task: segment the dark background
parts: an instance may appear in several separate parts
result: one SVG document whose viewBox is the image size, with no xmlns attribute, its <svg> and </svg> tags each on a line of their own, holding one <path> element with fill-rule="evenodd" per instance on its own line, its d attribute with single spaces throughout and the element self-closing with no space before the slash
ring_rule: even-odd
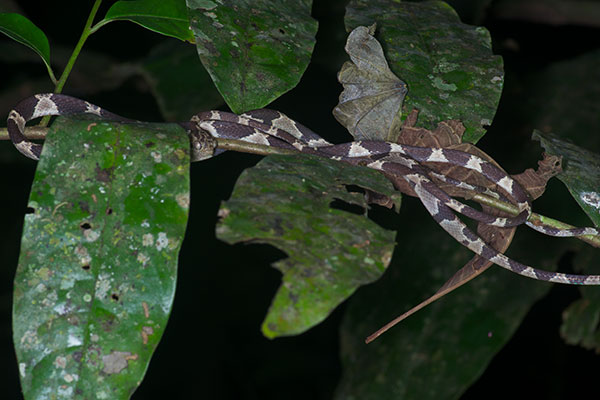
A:
<svg viewBox="0 0 600 400">
<path fill-rule="evenodd" d="M 239 172 L 259 161 L 261 157 L 243 154 L 226 154 L 192 166 L 192 203 L 187 235 L 181 254 L 177 294 L 171 319 L 145 378 L 132 399 L 168 398 L 271 399 L 330 399 L 341 374 L 337 328 L 344 311 L 343 304 L 325 322 L 298 337 L 267 340 L 260 334 L 260 324 L 280 281 L 280 274 L 268 264 L 285 255 L 265 245 L 228 245 L 215 239 L 214 230 L 219 203 L 229 196 Z M 478 144 L 510 172 L 535 165 L 540 148 L 530 143 L 530 135 L 537 122 L 531 117 L 529 81 L 548 66 L 600 48 L 600 17 L 594 25 L 592 17 L 559 21 L 551 15 L 529 9 L 508 13 L 501 2 L 452 1 L 464 22 L 486 26 L 491 31 L 495 52 L 505 57 L 505 87 L 498 112 L 490 131 Z M 556 285 L 544 299 L 534 306 L 508 345 L 495 357 L 482 377 L 461 398 L 579 398 L 598 376 L 600 363 L 595 353 L 564 344 L 558 333 L 562 309 L 579 296 L 576 288 Z M 313 14 L 320 24 L 313 60 L 299 85 L 269 106 L 284 112 L 335 142 L 350 138 L 330 115 L 341 89 L 335 74 L 344 58 L 343 1 L 314 0 Z M 21 399 L 10 328 L 12 282 L 17 263 L 22 220 L 36 164 L 19 156 L 9 142 L 0 143 L 0 187 L 4 192 L 0 199 L 0 252 L 2 259 L 0 274 L 0 398 Z M 12 3 L 48 35 L 53 50 L 55 45 L 71 49 L 78 39 L 92 1 L 21 2 Z M 160 112 L 143 78 L 131 77 L 117 87 L 88 93 L 74 81 L 68 81 L 64 92 L 88 99 L 124 116 L 151 121 L 161 120 Z M 106 52 L 120 62 L 133 61 L 145 56 L 159 41 L 170 40 L 128 22 L 115 22 L 93 34 L 82 51 Z M 44 67 L 35 62 L 11 60 L 11 51 L 4 51 L 0 58 L 4 78 L 0 83 L 0 113 L 3 117 L 21 97 L 51 89 Z M 400 218 L 415 219 L 425 214 L 416 201 L 405 201 Z M 581 85 L 600 79 L 600 73 L 580 78 Z M 572 254 L 566 253 L 560 264 L 568 270 Z M 549 190 L 567 193 L 560 183 L 552 183 Z M 0 36 L 0 44 L 11 50 L 11 42 Z M 102 16 L 112 2 L 106 2 L 98 14 Z M 510 142 L 502 136 L 510 130 Z M 60 54 L 52 57 L 60 63 Z"/>
</svg>

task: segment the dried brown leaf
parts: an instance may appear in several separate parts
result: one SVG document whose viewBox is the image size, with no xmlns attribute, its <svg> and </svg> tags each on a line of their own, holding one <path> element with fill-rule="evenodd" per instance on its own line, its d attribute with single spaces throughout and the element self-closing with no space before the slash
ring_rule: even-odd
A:
<svg viewBox="0 0 600 400">
<path fill-rule="evenodd" d="M 345 63 L 338 74 L 338 80 L 345 87 L 339 98 L 339 104 L 333 109 L 333 115 L 342 125 L 346 127 L 355 140 L 372 140 L 395 141 L 399 133 L 402 102 L 407 92 L 406 84 L 399 79 L 389 68 L 381 46 L 374 36 L 375 25 L 369 27 L 359 26 L 350 33 L 345 48 L 351 60 Z"/>
</svg>

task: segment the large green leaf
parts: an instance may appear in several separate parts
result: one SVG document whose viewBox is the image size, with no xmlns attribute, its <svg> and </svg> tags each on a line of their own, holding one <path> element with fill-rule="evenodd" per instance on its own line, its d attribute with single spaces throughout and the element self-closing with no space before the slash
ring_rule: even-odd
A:
<svg viewBox="0 0 600 400">
<path fill-rule="evenodd" d="M 98 23 L 98 26 L 117 20 L 128 20 L 155 32 L 180 39 L 193 42 L 194 38 L 189 26 L 189 24 L 185 0 L 142 0 L 126 1 L 122 0 L 115 3 L 108 11 L 104 19 Z"/>
<path fill-rule="evenodd" d="M 427 400 L 456 399 L 480 376 L 494 356 L 510 338 L 531 306 L 550 289 L 551 284 L 532 281 L 495 266 L 468 284 L 453 292 L 410 317 L 368 345 L 364 343 L 365 338 L 381 326 L 435 292 L 444 282 L 473 255 L 455 242 L 426 215 L 418 210 L 409 210 L 416 218 L 403 220 L 407 228 L 399 238 L 394 260 L 381 280 L 358 291 L 350 300 L 342 327 L 341 342 L 342 361 L 344 372 L 336 395 L 337 399 L 409 399 Z M 514 258 L 548 270 L 554 269 L 558 258 L 566 246 L 546 246 L 535 238 L 540 236 L 532 231 L 518 232 L 518 240 L 507 253 Z M 416 204 L 405 204 L 403 210 L 421 206 Z"/>
<path fill-rule="evenodd" d="M 596 226 L 600 226 L 600 155 L 587 150 L 569 142 L 565 141 L 554 135 L 550 134 L 543 134 L 538 131 L 534 131 L 533 138 L 539 140 L 547 153 L 554 155 L 561 156 L 563 163 L 563 172 L 557 176 L 567 187 L 573 197 L 590 218 Z"/>
<path fill-rule="evenodd" d="M 233 111 L 237 113 L 263 107 L 293 87 L 298 83 L 310 60 L 315 41 L 317 22 L 310 17 L 312 0 L 225 0 L 221 1 L 201 0 L 187 0 L 192 28 L 195 36 L 199 56 L 221 94 Z"/>
<path fill-rule="evenodd" d="M 189 199 L 189 141 L 183 129 L 176 125 L 124 125 L 60 119 L 54 124 L 46 140 L 33 184 L 29 205 L 31 212 L 25 219 L 19 264 L 15 279 L 13 318 L 14 341 L 25 399 L 127 399 L 142 380 L 153 352 L 162 336 L 172 305 L 175 289 L 178 253 L 186 227 Z"/>
<path fill-rule="evenodd" d="M 419 125 L 432 130 L 439 121 L 450 119 L 460 119 L 466 127 L 464 141 L 475 142 L 485 134 L 485 127 L 491 124 L 499 101 L 503 83 L 502 59 L 492 54 L 490 35 L 486 28 L 463 25 L 453 9 L 445 3 L 437 1 L 419 2 L 392 2 L 385 0 L 352 0 L 347 8 L 346 25 L 348 32 L 358 26 L 369 26 L 377 22 L 377 36 L 383 47 L 391 69 L 408 87 L 408 93 L 404 100 L 404 116 L 414 108 L 420 109 Z"/>
<path fill-rule="evenodd" d="M 13 13 L 0 13 L 0 32 L 6 35 L 12 39 L 34 50 L 43 60 L 51 76 L 53 75 L 50 63 L 50 48 L 48 40 L 45 34 L 27 18 L 19 14 Z"/>
<path fill-rule="evenodd" d="M 394 197 L 394 190 L 383 176 L 374 171 L 312 156 L 269 156 L 253 168 L 247 170 L 240 176 L 230 200 L 223 204 L 219 213 L 223 217 L 217 229 L 219 238 L 230 243 L 248 241 L 272 244 L 285 252 L 289 256 L 273 265 L 283 273 L 283 282 L 276 295 L 262 327 L 264 335 L 270 338 L 301 333 L 325 319 L 334 309 L 360 286 L 374 281 L 383 273 L 389 262 L 394 246 L 395 233 L 379 226 L 361 213 L 357 214 L 330 207 L 340 201 L 366 211 L 367 204 L 363 194 L 352 191 L 347 185 L 355 185 Z"/>
</svg>

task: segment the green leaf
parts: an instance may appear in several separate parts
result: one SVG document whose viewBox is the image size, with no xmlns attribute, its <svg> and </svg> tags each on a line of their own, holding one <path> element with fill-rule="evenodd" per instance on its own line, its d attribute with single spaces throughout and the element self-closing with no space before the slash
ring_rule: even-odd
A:
<svg viewBox="0 0 600 400">
<path fill-rule="evenodd" d="M 408 93 L 404 101 L 403 115 L 407 115 L 413 108 L 419 109 L 419 126 L 432 130 L 438 122 L 450 119 L 459 119 L 467 127 L 462 141 L 475 142 L 485 134 L 485 126 L 490 125 L 494 117 L 501 93 L 503 82 L 502 57 L 492 55 L 490 35 L 486 28 L 463 25 L 453 9 L 445 3 L 437 1 L 419 2 L 392 2 L 385 0 L 352 0 L 347 8 L 346 25 L 348 32 L 359 25 L 368 26 L 377 23 L 377 36 L 384 49 L 390 68 L 400 79 L 408 84 Z"/>
<path fill-rule="evenodd" d="M 15 279 L 13 318 L 14 341 L 25 399 L 56 398 L 128 399 L 143 378 L 152 354 L 163 333 L 171 310 L 175 289 L 178 253 L 186 227 L 189 198 L 189 141 L 183 129 L 177 125 L 138 124 L 134 125 L 58 119 L 48 134 L 36 173 L 29 202 L 31 213 L 26 215 L 19 264 Z"/>
<path fill-rule="evenodd" d="M 310 156 L 268 156 L 255 167 L 247 170 L 240 176 L 230 200 L 222 205 L 219 214 L 223 217 L 217 229 L 218 238 L 230 243 L 248 241 L 271 244 L 286 252 L 289 257 L 274 264 L 283 274 L 283 281 L 273 301 L 262 327 L 264 335 L 270 338 L 301 333 L 325 319 L 334 309 L 360 286 L 377 280 L 388 265 L 394 246 L 395 233 L 382 228 L 362 214 L 356 214 L 330 207 L 335 200 L 366 209 L 367 205 L 363 194 L 349 191 L 348 185 L 356 185 L 391 197 L 396 195 L 390 183 L 380 173 L 364 168 L 351 166 L 330 160 Z"/>
<path fill-rule="evenodd" d="M 355 140 L 375 140 L 396 142 L 401 130 L 400 121 L 402 104 L 407 91 L 406 84 L 398 79 L 390 70 L 387 63 L 380 44 L 373 36 L 375 27 L 365 27 L 361 26 L 354 29 L 348 37 L 345 49 L 352 61 L 344 64 L 338 74 L 338 80 L 344 86 L 344 90 L 340 95 L 339 102 L 333 111 L 335 118 L 346 127 Z"/>
<path fill-rule="evenodd" d="M 6 35 L 12 39 L 28 47 L 37 53 L 43 60 L 47 68 L 52 79 L 54 79 L 54 75 L 51 68 L 50 61 L 50 48 L 48 40 L 45 34 L 27 18 L 19 14 L 13 13 L 0 13 L 0 32 Z"/>
<path fill-rule="evenodd" d="M 457 399 L 483 372 L 496 353 L 504 346 L 518 327 L 530 307 L 550 289 L 551 285 L 527 279 L 495 266 L 468 284 L 453 292 L 410 317 L 368 345 L 364 343 L 365 338 L 387 322 L 431 295 L 473 255 L 450 238 L 429 216 L 414 208 L 422 206 L 415 204 L 405 204 L 404 214 L 417 217 L 402 222 L 405 226 L 404 233 L 400 233 L 394 260 L 381 280 L 370 286 L 362 289 L 350 299 L 342 325 L 341 346 L 343 373 L 335 398 L 424 400 Z M 566 245 L 546 246 L 535 238 L 540 235 L 532 231 L 519 232 L 519 242 L 513 244 L 509 256 L 521 261 L 532 261 L 531 265 L 553 271 Z"/>
<path fill-rule="evenodd" d="M 546 152 L 553 155 L 562 156 L 562 160 L 563 172 L 556 176 L 567 186 L 570 193 L 580 206 L 590 218 L 596 226 L 600 226 L 600 155 L 589 151 L 564 140 L 552 134 L 544 134 L 539 131 L 534 131 L 533 138 L 539 140 Z"/>
<path fill-rule="evenodd" d="M 189 120 L 191 116 L 202 110 L 214 109 L 222 105 L 224 101 L 214 86 L 210 77 L 199 61 L 194 47 L 182 42 L 174 43 L 170 40 L 162 43 L 153 49 L 151 53 L 139 64 L 139 72 L 146 78 L 155 97 L 163 116 L 167 119 L 173 121 L 180 121 Z"/>
<path fill-rule="evenodd" d="M 282 94 L 296 86 L 309 63 L 314 45 L 317 28 L 317 22 L 310 17 L 312 0 L 225 0 L 221 1 L 199 0 L 186 0 L 190 11 L 191 26 L 195 36 L 199 56 L 221 94 L 231 109 L 237 113 L 264 107 Z"/>
<path fill-rule="evenodd" d="M 97 27 L 116 20 L 128 20 L 138 24 L 149 30 L 168 36 L 171 36 L 183 40 L 193 42 L 194 38 L 189 26 L 188 16 L 186 6 L 184 0 L 142 0 L 126 1 L 122 0 L 115 3 L 108 11 L 104 19 L 97 24 Z"/>
</svg>

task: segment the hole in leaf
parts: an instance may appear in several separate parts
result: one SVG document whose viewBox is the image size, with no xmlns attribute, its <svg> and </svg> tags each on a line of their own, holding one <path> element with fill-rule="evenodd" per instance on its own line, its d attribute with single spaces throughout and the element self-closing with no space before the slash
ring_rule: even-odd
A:
<svg viewBox="0 0 600 400">
<path fill-rule="evenodd" d="M 87 222 L 85 222 L 81 224 L 80 227 L 85 230 L 91 229 L 91 225 Z"/>
<path fill-rule="evenodd" d="M 354 204 L 348 203 L 339 199 L 334 199 L 329 205 L 330 208 L 348 212 L 353 214 L 360 215 L 364 215 L 365 211 L 364 207 Z"/>
<path fill-rule="evenodd" d="M 119 299 L 119 296 L 115 293 L 114 292 L 111 296 L 112 299 L 116 301 L 120 300 Z"/>
<path fill-rule="evenodd" d="M 358 193 L 365 194 L 365 190 L 361 187 L 356 185 L 345 185 L 346 190 L 350 193 Z"/>
<path fill-rule="evenodd" d="M 368 218 L 374 222 L 381 227 L 388 230 L 396 230 L 400 224 L 400 218 L 398 213 L 393 210 L 386 207 L 375 204 L 371 204 L 368 211 Z"/>
</svg>

